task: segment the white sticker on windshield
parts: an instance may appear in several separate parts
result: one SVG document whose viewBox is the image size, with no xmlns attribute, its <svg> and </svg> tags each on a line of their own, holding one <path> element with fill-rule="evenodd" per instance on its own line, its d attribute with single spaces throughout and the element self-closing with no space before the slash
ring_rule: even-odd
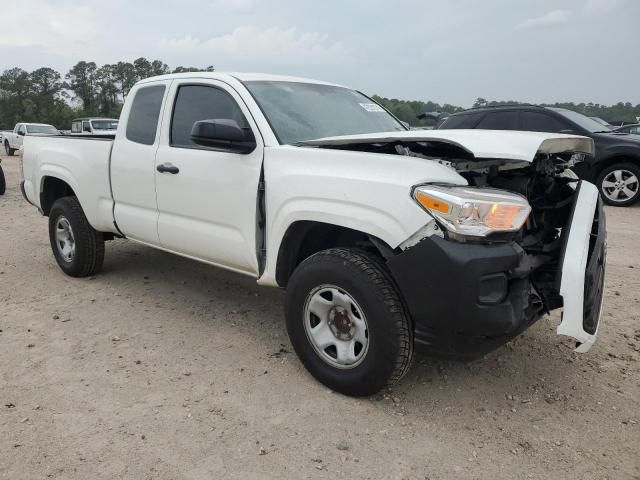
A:
<svg viewBox="0 0 640 480">
<path fill-rule="evenodd" d="M 380 105 L 373 103 L 360 103 L 361 107 L 367 111 L 368 112 L 382 112 L 384 113 L 385 111 Z"/>
</svg>

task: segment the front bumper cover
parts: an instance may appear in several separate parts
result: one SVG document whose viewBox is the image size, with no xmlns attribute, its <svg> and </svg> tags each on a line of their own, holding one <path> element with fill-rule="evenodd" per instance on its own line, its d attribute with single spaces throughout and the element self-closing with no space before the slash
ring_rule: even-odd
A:
<svg viewBox="0 0 640 480">
<path fill-rule="evenodd" d="M 513 275 L 527 255 L 515 242 L 491 245 L 457 243 L 435 236 L 428 237 L 416 245 L 388 260 L 387 264 L 400 290 L 414 324 L 414 337 L 417 344 L 426 346 L 432 352 L 460 358 L 472 358 L 480 356 L 503 344 L 529 327 L 546 312 L 564 303 L 563 318 L 557 333 L 570 336 L 579 343 L 578 352 L 587 351 L 596 339 L 599 322 L 603 292 L 606 249 L 606 233 L 604 212 L 596 188 L 587 182 L 579 182 L 572 216 L 566 229 L 564 246 L 559 263 L 558 283 L 552 288 L 559 301 L 556 305 L 545 304 L 544 298 L 548 296 L 538 292 L 531 275 L 519 279 Z"/>
<path fill-rule="evenodd" d="M 388 261 L 388 266 L 401 292 L 414 323 L 414 337 L 417 344 L 427 346 L 431 352 L 462 358 L 471 358 L 479 356 L 499 346 L 524 330 L 536 321 L 545 309 L 540 298 L 529 279 L 511 279 L 509 273 L 521 263 L 521 251 L 514 244 L 484 245 L 455 243 L 433 235 Z"/>
</svg>

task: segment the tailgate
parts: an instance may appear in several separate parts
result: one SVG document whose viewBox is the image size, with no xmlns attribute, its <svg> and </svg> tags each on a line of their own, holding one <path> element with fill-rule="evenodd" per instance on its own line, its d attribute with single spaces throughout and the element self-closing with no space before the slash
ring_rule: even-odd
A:
<svg viewBox="0 0 640 480">
<path fill-rule="evenodd" d="M 607 244 L 606 237 L 606 220 L 598 190 L 593 184 L 582 181 L 578 186 L 575 203 L 568 234 L 565 239 L 562 256 L 560 286 L 559 291 L 563 298 L 564 307 L 561 322 L 557 330 L 557 334 L 573 337 L 578 343 L 576 351 L 583 353 L 590 349 L 597 337 L 601 313 L 604 287 Z"/>
</svg>

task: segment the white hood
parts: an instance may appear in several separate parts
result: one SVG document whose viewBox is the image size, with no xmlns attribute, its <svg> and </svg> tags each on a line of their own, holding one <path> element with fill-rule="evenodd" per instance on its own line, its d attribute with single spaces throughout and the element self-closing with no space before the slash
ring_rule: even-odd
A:
<svg viewBox="0 0 640 480">
<path fill-rule="evenodd" d="M 594 155 L 594 149 L 593 140 L 587 137 L 562 134 L 497 130 L 461 130 L 417 130 L 397 132 L 385 132 L 369 134 L 330 137 L 304 142 L 304 145 L 315 146 L 330 146 L 351 145 L 367 143 L 386 143 L 398 141 L 413 142 L 441 142 L 457 146 L 465 150 L 478 159 L 497 159 L 518 160 L 532 162 L 537 154 L 580 153 Z"/>
</svg>

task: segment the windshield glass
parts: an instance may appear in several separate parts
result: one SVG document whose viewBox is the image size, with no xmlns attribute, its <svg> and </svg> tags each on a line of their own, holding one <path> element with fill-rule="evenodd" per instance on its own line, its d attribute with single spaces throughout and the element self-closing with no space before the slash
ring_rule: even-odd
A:
<svg viewBox="0 0 640 480">
<path fill-rule="evenodd" d="M 550 108 L 553 110 L 561 114 L 568 119 L 573 122 L 592 133 L 601 132 L 609 132 L 610 130 L 605 128 L 603 125 L 592 119 L 588 117 L 577 112 L 560 108 Z"/>
<path fill-rule="evenodd" d="M 26 125 L 27 133 L 32 134 L 59 134 L 58 130 L 54 127 L 50 125 Z"/>
<path fill-rule="evenodd" d="M 91 123 L 94 130 L 116 130 L 118 125 L 118 121 L 114 120 L 93 120 Z"/>
<path fill-rule="evenodd" d="M 325 137 L 391 131 L 401 131 L 406 129 L 398 121 L 381 107 L 363 94 L 346 88 L 320 84 L 277 81 L 250 81 L 245 84 L 254 97 L 267 118 L 281 144 L 292 144 Z"/>
</svg>

